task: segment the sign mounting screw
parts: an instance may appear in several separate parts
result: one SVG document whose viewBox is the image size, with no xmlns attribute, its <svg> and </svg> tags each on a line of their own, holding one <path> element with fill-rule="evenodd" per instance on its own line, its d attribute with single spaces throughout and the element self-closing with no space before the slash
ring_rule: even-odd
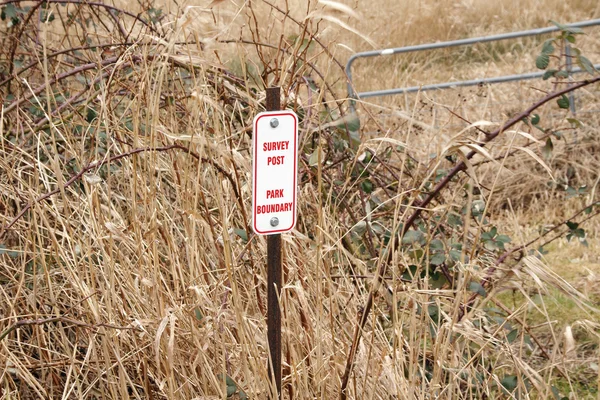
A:
<svg viewBox="0 0 600 400">
<path fill-rule="evenodd" d="M 279 219 L 276 217 L 272 217 L 270 221 L 270 225 L 274 227 L 278 225 L 279 223 Z"/>
<path fill-rule="evenodd" d="M 272 118 L 270 121 L 270 125 L 272 128 L 276 128 L 279 124 L 279 122 L 277 118 Z"/>
</svg>

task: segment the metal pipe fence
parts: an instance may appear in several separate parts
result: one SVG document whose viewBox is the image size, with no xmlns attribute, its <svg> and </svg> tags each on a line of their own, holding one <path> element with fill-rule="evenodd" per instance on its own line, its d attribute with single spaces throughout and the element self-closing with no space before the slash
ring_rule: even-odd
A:
<svg viewBox="0 0 600 400">
<path fill-rule="evenodd" d="M 363 98 L 410 93 L 421 91 L 481 85 L 525 80 L 543 77 L 544 72 L 535 72 L 480 79 L 476 79 L 408 87 L 361 92 L 355 91 L 352 76 L 352 66 L 355 61 L 361 58 L 365 58 L 424 51 L 461 46 L 540 35 L 555 32 L 560 29 L 555 26 L 488 36 L 425 44 L 356 53 L 349 58 L 345 69 L 348 80 L 347 88 L 352 108 L 354 107 L 354 101 Z M 572 28 L 580 28 L 600 25 L 600 19 L 595 19 L 565 25 Z M 570 73 L 582 72 L 580 68 L 571 68 Z M 571 62 L 569 53 L 567 53 L 567 63 Z M 600 70 L 600 64 L 596 64 L 595 68 Z"/>
</svg>

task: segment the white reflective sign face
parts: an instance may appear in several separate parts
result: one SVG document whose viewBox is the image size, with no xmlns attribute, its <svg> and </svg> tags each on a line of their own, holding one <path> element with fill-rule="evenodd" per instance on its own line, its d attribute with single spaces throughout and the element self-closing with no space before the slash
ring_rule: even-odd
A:
<svg viewBox="0 0 600 400">
<path fill-rule="evenodd" d="M 253 128 L 253 213 L 253 230 L 260 235 L 266 235 L 287 232 L 294 228 L 296 221 L 297 173 L 297 150 L 298 120 L 295 112 L 287 111 L 269 111 L 258 114 L 254 119 Z"/>
</svg>

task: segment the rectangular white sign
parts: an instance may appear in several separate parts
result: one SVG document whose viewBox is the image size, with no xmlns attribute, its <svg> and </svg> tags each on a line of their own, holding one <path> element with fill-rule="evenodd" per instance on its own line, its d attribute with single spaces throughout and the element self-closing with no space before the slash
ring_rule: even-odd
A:
<svg viewBox="0 0 600 400">
<path fill-rule="evenodd" d="M 253 230 L 260 235 L 276 234 L 290 231 L 295 227 L 297 211 L 297 156 L 298 118 L 294 112 L 286 110 L 284 111 L 269 111 L 260 113 L 254 118 L 253 127 L 253 167 L 252 173 L 253 191 L 252 195 L 253 203 Z"/>
</svg>

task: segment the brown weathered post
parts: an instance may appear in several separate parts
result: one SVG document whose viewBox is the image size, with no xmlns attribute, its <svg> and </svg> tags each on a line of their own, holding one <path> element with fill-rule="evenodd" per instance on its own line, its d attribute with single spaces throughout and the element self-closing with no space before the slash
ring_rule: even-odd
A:
<svg viewBox="0 0 600 400">
<path fill-rule="evenodd" d="M 274 234 L 267 237 L 267 330 L 270 355 L 269 370 L 272 371 L 272 378 L 277 391 L 277 398 L 281 400 L 281 311 L 279 307 L 279 295 L 281 290 L 282 268 L 281 234 Z M 280 87 L 272 87 L 266 89 L 266 111 L 280 111 Z"/>
</svg>

